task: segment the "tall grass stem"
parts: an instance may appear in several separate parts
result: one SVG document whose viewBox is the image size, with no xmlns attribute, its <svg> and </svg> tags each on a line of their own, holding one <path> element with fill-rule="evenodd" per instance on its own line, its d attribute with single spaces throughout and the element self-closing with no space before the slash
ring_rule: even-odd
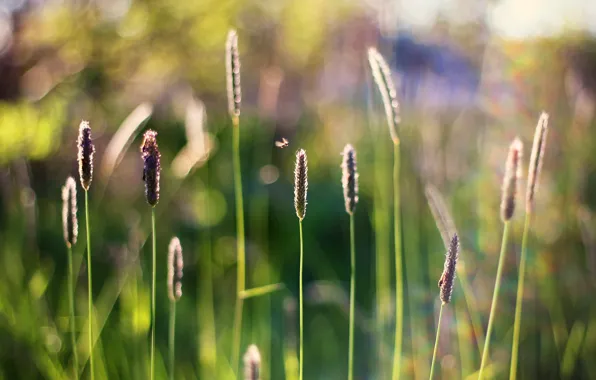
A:
<svg viewBox="0 0 596 380">
<path fill-rule="evenodd" d="M 435 365 L 440 335 L 440 331 L 442 316 L 443 308 L 445 304 L 443 303 L 442 302 L 440 309 L 437 326 L 437 330 L 434 348 L 433 353 L 429 378 L 429 380 L 432 380 L 434 372 Z"/>
<path fill-rule="evenodd" d="M 86 231 L 87 246 L 88 284 L 88 328 L 89 350 L 90 375 L 90 379 L 93 380 L 94 378 L 93 344 L 93 332 L 92 328 L 93 324 L 93 309 L 92 286 L 92 273 L 91 250 L 90 240 L 89 213 L 89 209 L 88 192 L 89 191 L 85 190 L 85 209 Z"/>
<path fill-rule="evenodd" d="M 509 380 L 516 380 L 518 356 L 521 321 L 522 305 L 524 290 L 525 269 L 527 258 L 527 240 L 531 216 L 531 213 L 526 212 L 522 241 L 521 254 L 519 268 L 519 275 L 517 293 L 514 326 L 511 360 L 510 373 Z"/>
<path fill-rule="evenodd" d="M 300 247 L 299 281 L 299 380 L 303 380 L 303 370 L 304 348 L 303 350 L 304 342 L 303 337 L 304 333 L 303 308 L 303 260 L 304 256 L 303 251 L 303 230 L 302 221 L 300 218 L 299 223 Z"/>
<path fill-rule="evenodd" d="M 173 380 L 175 375 L 175 337 L 176 315 L 176 301 L 170 301 L 170 309 L 169 332 L 169 371 L 170 369 L 169 378 L 171 380 Z"/>
<path fill-rule="evenodd" d="M 69 302 L 70 324 L 70 330 L 72 348 L 73 360 L 73 368 L 74 380 L 78 379 L 78 356 L 76 343 L 75 328 L 75 321 L 74 298 L 74 279 L 73 266 L 72 247 L 68 246 L 68 280 Z"/>
<path fill-rule="evenodd" d="M 244 226 L 244 216 L 242 187 L 240 157 L 240 137 L 239 120 L 238 116 L 233 116 L 233 148 L 234 180 L 236 208 L 237 252 L 237 289 L 234 319 L 234 331 L 232 360 L 232 364 L 234 372 L 238 371 L 239 360 L 241 340 L 242 320 L 243 300 L 240 296 L 245 288 L 245 249 Z"/>
<path fill-rule="evenodd" d="M 485 341 L 479 373 L 478 379 L 482 379 L 483 371 L 488 360 L 491 336 L 498 300 L 499 293 L 501 284 L 502 274 L 507 248 L 510 221 L 506 220 L 504 223 L 503 234 L 501 246 L 495 283 L 488 324 Z"/>
<path fill-rule="evenodd" d="M 151 208 L 152 230 L 152 282 L 151 286 L 152 288 L 151 315 L 151 342 L 150 365 L 150 379 L 153 380 L 155 375 L 154 376 L 155 368 L 155 337 L 156 319 L 155 315 L 156 305 L 156 288 L 155 284 L 156 280 L 156 243 L 155 208 L 153 207 Z"/>
<path fill-rule="evenodd" d="M 351 269 L 350 290 L 350 298 L 349 321 L 349 341 L 348 380 L 352 380 L 353 378 L 354 345 L 354 321 L 355 287 L 356 278 L 355 245 L 354 216 L 353 213 L 349 215 L 350 221 L 350 265 Z"/>
<path fill-rule="evenodd" d="M 400 209 L 400 186 L 399 182 L 400 174 L 400 148 L 399 141 L 394 141 L 393 185 L 394 207 L 394 221 L 395 267 L 396 272 L 395 277 L 396 286 L 395 315 L 396 321 L 392 379 L 395 380 L 400 377 L 401 367 L 402 346 L 403 334 L 403 278 L 401 240 Z"/>
</svg>

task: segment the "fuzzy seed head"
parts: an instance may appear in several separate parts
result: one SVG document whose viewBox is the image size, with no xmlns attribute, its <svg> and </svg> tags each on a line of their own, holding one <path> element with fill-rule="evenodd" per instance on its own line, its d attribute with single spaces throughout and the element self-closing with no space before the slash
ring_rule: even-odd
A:
<svg viewBox="0 0 596 380">
<path fill-rule="evenodd" d="M 506 167 L 502 190 L 501 211 L 501 217 L 504 222 L 508 221 L 512 218 L 515 208 L 515 199 L 517 192 L 518 183 L 522 175 L 521 173 L 523 150 L 523 145 L 520 139 L 516 138 L 510 146 Z"/>
<path fill-rule="evenodd" d="M 538 186 L 538 180 L 542 167 L 548 129 L 548 113 L 542 112 L 537 125 L 534 137 L 528 172 L 528 180 L 526 192 L 526 212 L 530 213 L 532 210 L 534 199 Z"/>
<path fill-rule="evenodd" d="M 237 117 L 240 115 L 241 97 L 240 65 L 238 46 L 238 37 L 235 30 L 230 30 L 228 33 L 226 45 L 226 63 L 227 85 L 228 108 L 231 117 Z"/>
<path fill-rule="evenodd" d="M 294 197 L 294 203 L 297 215 L 300 220 L 304 219 L 306 210 L 307 202 L 308 178 L 307 156 L 304 150 L 300 149 L 296 154 L 295 174 Z"/>
<path fill-rule="evenodd" d="M 141 151 L 142 157 L 144 163 L 143 174 L 143 180 L 145 183 L 145 192 L 147 203 L 153 207 L 159 202 L 160 182 L 160 170 L 161 172 L 160 161 L 161 157 L 156 139 L 157 132 L 151 130 L 147 130 L 144 135 Z"/>
<path fill-rule="evenodd" d="M 78 234 L 77 206 L 76 193 L 76 183 L 73 177 L 68 177 L 65 184 L 62 188 L 62 193 L 63 209 L 62 216 L 64 237 L 67 247 L 71 247 L 76 243 Z"/>
<path fill-rule="evenodd" d="M 437 227 L 440 233 L 445 249 L 448 250 L 453 235 L 457 233 L 456 227 L 448 207 L 447 206 L 443 197 L 437 188 L 430 184 L 427 184 L 425 188 L 425 192 L 429 206 Z"/>
<path fill-rule="evenodd" d="M 346 212 L 352 215 L 355 210 L 356 205 L 358 202 L 358 178 L 356 158 L 356 153 L 353 147 L 349 144 L 345 146 L 345 147 L 342 153 L 343 159 L 341 166 L 342 170 L 342 182 L 344 197 Z"/>
<path fill-rule="evenodd" d="M 244 356 L 244 380 L 260 380 L 261 364 L 261 359 L 260 352 L 255 344 L 249 346 L 247 351 Z"/>
<path fill-rule="evenodd" d="M 396 88 L 393 81 L 390 69 L 382 55 L 374 48 L 370 47 L 368 51 L 368 57 L 369 63 L 373 77 L 381 94 L 388 124 L 390 135 L 396 145 L 399 141 L 397 134 L 397 129 L 400 122 L 399 109 L 399 104 L 397 100 L 397 95 Z"/>
<path fill-rule="evenodd" d="M 182 248 L 179 240 L 177 237 L 173 237 L 170 242 L 168 250 L 168 275 L 167 279 L 168 287 L 168 293 L 169 297 L 172 302 L 178 301 L 182 294 L 182 282 L 181 282 L 183 275 L 183 264 Z"/>
<path fill-rule="evenodd" d="M 79 133 L 77 145 L 78 145 L 78 157 L 80 181 L 82 186 L 85 191 L 88 191 L 92 180 L 93 172 L 93 158 L 95 150 L 91 135 L 91 129 L 88 121 L 83 120 L 80 124 L 79 129 Z"/>
<path fill-rule="evenodd" d="M 458 235 L 454 233 L 445 257 L 444 269 L 438 284 L 440 291 L 440 298 L 443 304 L 448 304 L 451 300 L 456 272 L 456 268 L 459 252 L 459 242 Z"/>
</svg>

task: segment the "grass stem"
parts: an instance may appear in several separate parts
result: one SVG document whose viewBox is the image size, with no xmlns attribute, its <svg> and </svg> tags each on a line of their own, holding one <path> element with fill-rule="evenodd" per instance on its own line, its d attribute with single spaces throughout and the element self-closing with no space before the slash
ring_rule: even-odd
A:
<svg viewBox="0 0 596 380">
<path fill-rule="evenodd" d="M 303 352 L 304 352 L 303 348 L 304 344 L 303 337 L 304 333 L 303 312 L 303 258 L 303 235 L 302 220 L 299 220 L 300 250 L 299 280 L 299 345 L 299 380 L 303 380 L 303 359 L 304 357 Z"/>
<path fill-rule="evenodd" d="M 234 372 L 238 371 L 239 360 L 241 340 L 242 320 L 243 300 L 240 295 L 245 290 L 245 248 L 244 225 L 244 216 L 242 187 L 240 157 L 240 138 L 239 119 L 237 115 L 232 118 L 233 124 L 233 162 L 236 211 L 237 253 L 237 289 L 234 319 L 234 336 L 233 341 L 232 364 Z"/>
<path fill-rule="evenodd" d="M 400 186 L 399 182 L 400 174 L 400 146 L 398 140 L 394 144 L 393 182 L 394 208 L 395 269 L 396 271 L 395 278 L 396 286 L 395 315 L 396 321 L 392 379 L 395 380 L 399 378 L 401 371 L 402 341 L 403 339 L 403 279 L 401 241 L 400 208 Z"/>
<path fill-rule="evenodd" d="M 350 266 L 351 270 L 350 289 L 350 299 L 349 322 L 349 344 L 348 375 L 348 380 L 352 380 L 353 378 L 354 343 L 354 315 L 355 293 L 356 272 L 355 251 L 355 243 L 354 220 L 353 214 L 349 214 L 350 222 Z"/>
<path fill-rule="evenodd" d="M 155 315 L 156 305 L 156 291 L 155 287 L 156 277 L 156 240 L 155 213 L 155 209 L 153 206 L 151 210 L 152 228 L 152 281 L 151 285 L 152 289 L 151 314 L 151 342 L 150 365 L 150 379 L 153 380 L 154 378 L 155 366 L 155 337 L 156 319 Z"/>
<path fill-rule="evenodd" d="M 436 360 L 436 356 L 438 349 L 439 340 L 440 336 L 440 329 L 441 325 L 442 315 L 444 305 L 442 302 L 440 309 L 437 326 L 437 330 L 434 348 L 433 353 L 429 378 L 429 380 L 432 380 L 434 372 L 435 364 Z"/>
<path fill-rule="evenodd" d="M 93 309 L 92 286 L 92 270 L 91 251 L 90 238 L 89 215 L 89 207 L 88 192 L 89 191 L 85 190 L 85 209 L 86 231 L 87 244 L 88 286 L 88 329 L 89 351 L 90 375 L 90 379 L 93 380 L 94 378 L 93 344 L 93 332 L 92 328 L 93 322 Z"/>
<path fill-rule="evenodd" d="M 75 330 L 75 321 L 74 298 L 74 277 L 73 268 L 72 247 L 68 245 L 68 280 L 69 302 L 70 324 L 70 330 L 72 348 L 73 362 L 73 368 L 74 380 L 78 379 L 78 356 L 76 343 Z"/>
<path fill-rule="evenodd" d="M 170 301 L 170 309 L 169 332 L 169 371 L 170 369 L 169 378 L 170 380 L 174 380 L 175 368 L 175 337 L 176 315 L 176 301 Z"/>
<path fill-rule="evenodd" d="M 519 273 L 515 313 L 513 339 L 510 373 L 509 380 L 516 380 L 519 344 L 519 339 L 521 323 L 522 304 L 524 289 L 525 269 L 527 257 L 527 240 L 531 216 L 530 212 L 526 212 L 522 241 L 521 254 L 519 268 Z"/>
<path fill-rule="evenodd" d="M 509 228 L 510 221 L 505 221 L 504 223 L 503 234 L 495 283 L 488 324 L 486 335 L 485 343 L 482 356 L 481 364 L 479 372 L 478 379 L 482 379 L 483 372 L 484 368 L 487 363 L 491 336 L 498 299 L 501 284 L 502 274 L 507 248 Z"/>
</svg>

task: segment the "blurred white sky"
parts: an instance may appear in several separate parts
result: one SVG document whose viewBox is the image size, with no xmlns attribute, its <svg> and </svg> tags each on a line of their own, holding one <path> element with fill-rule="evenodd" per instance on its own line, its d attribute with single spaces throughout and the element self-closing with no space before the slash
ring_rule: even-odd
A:
<svg viewBox="0 0 596 380">
<path fill-rule="evenodd" d="M 504 37 L 513 38 L 519 38 L 557 35 L 564 31 L 577 30 L 586 30 L 596 34 L 596 0 L 499 0 L 486 2 L 481 0 L 425 0 L 421 1 L 399 0 L 381 0 L 375 5 L 380 12 L 382 25 L 389 26 L 389 30 L 407 27 L 429 27 L 433 25 L 438 14 L 452 22 L 463 22 L 477 19 L 482 13 L 485 7 L 488 11 L 487 17 L 493 32 Z"/>
</svg>

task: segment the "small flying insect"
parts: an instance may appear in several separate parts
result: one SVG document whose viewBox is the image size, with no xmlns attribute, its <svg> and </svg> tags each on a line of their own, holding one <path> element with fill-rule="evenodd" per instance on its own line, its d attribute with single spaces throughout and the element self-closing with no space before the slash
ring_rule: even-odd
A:
<svg viewBox="0 0 596 380">
<path fill-rule="evenodd" d="M 288 147 L 289 143 L 287 139 L 286 138 L 282 138 L 282 141 L 275 141 L 275 146 L 279 148 L 283 148 Z"/>
</svg>

